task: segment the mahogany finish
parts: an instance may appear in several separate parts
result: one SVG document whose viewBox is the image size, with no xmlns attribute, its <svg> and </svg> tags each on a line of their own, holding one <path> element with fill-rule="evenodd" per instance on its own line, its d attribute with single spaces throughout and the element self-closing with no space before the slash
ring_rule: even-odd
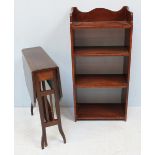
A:
<svg viewBox="0 0 155 155">
<path fill-rule="evenodd" d="M 116 46 L 108 46 L 104 47 L 103 45 L 103 47 L 97 46 L 94 46 L 90 47 L 74 47 L 75 56 L 129 56 L 129 51 L 128 47 Z"/>
<path fill-rule="evenodd" d="M 23 55 L 26 59 L 29 66 L 30 67 L 31 71 L 35 71 L 43 69 L 53 68 L 57 68 L 57 65 L 56 64 L 47 54 L 41 47 L 37 47 L 33 48 L 29 48 L 27 50 L 27 48 L 22 50 Z"/>
<path fill-rule="evenodd" d="M 131 52 L 132 42 L 133 16 L 132 11 L 131 13 L 126 5 L 118 11 L 112 11 L 107 9 L 101 8 L 97 8 L 88 12 L 81 12 L 75 7 L 72 8 L 70 16 L 70 25 L 71 43 L 72 65 L 73 90 L 74 96 L 74 106 L 75 120 L 94 120 L 99 119 L 110 120 L 108 119 L 117 120 L 127 120 L 128 94 L 129 84 L 130 72 Z M 122 75 L 112 74 L 86 74 L 76 74 L 76 66 L 77 64 L 76 57 L 89 57 L 93 57 L 118 56 L 122 56 L 124 59 Z M 87 104 L 89 103 L 77 103 L 77 88 L 122 88 L 121 102 L 117 104 L 101 103 Z M 77 36 L 79 31 L 85 29 L 116 29 L 123 29 L 124 35 L 124 40 L 121 41 L 124 42 L 124 45 L 109 46 L 109 44 L 106 46 L 95 46 L 95 37 L 89 38 L 93 45 L 85 46 L 83 42 L 87 42 L 86 33 L 80 33 L 79 37 Z M 78 44 L 78 46 L 74 44 L 78 41 L 79 43 L 83 34 L 85 40 L 83 39 L 82 45 Z M 110 33 L 108 38 L 110 41 Z M 119 34 L 116 35 L 119 37 Z"/>
<path fill-rule="evenodd" d="M 99 75 L 81 74 L 79 75 L 80 74 L 76 75 L 75 82 L 76 87 L 81 88 L 126 88 L 128 86 L 127 79 L 125 75 L 117 75 L 119 74 L 114 75 L 113 74 Z"/>
<path fill-rule="evenodd" d="M 129 11 L 127 6 L 124 6 L 121 10 L 117 11 L 113 11 L 103 8 L 97 8 L 92 10 L 88 12 L 83 12 L 78 10 L 78 8 L 74 7 L 72 8 L 70 16 L 70 20 L 71 24 L 73 22 L 89 22 L 104 21 L 102 22 L 107 21 L 132 21 L 133 19 L 133 14 Z"/>
<path fill-rule="evenodd" d="M 73 22 L 71 26 L 72 26 L 73 29 L 90 28 L 130 28 L 131 26 L 129 22 L 125 21 L 105 21 L 103 22 L 97 21 L 93 22 Z"/>
<path fill-rule="evenodd" d="M 66 143 L 66 139 L 64 133 L 62 129 L 60 113 L 59 101 L 61 96 L 62 96 L 61 89 L 60 77 L 59 73 L 59 69 L 57 65 L 55 63 L 45 52 L 41 47 L 36 47 L 32 48 L 22 49 L 23 57 L 23 64 L 26 83 L 28 88 L 31 99 L 31 113 L 33 116 L 33 105 L 34 107 L 37 99 L 38 103 L 39 109 L 41 123 L 42 131 L 41 146 L 43 150 L 46 145 L 47 147 L 46 127 L 49 127 L 54 125 L 58 125 L 58 127 L 59 131 L 62 136 L 64 143 Z M 53 94 L 55 99 L 55 103 L 54 104 L 52 98 Z M 55 106 L 56 112 L 54 112 L 54 108 Z M 55 119 L 54 113 L 56 113 L 56 117 Z M 47 84 L 49 84 L 49 88 L 48 89 Z"/>
<path fill-rule="evenodd" d="M 77 104 L 78 108 L 77 113 L 77 119 L 80 120 L 97 120 L 95 119 L 101 120 L 105 119 L 106 120 L 120 120 L 125 119 L 125 111 L 123 105 L 124 104 L 117 103 L 119 104 L 115 103 L 116 104 L 109 103 L 105 104 L 107 103 L 102 104 L 92 103 L 88 104 L 90 103 L 79 103 L 81 104 Z"/>
</svg>

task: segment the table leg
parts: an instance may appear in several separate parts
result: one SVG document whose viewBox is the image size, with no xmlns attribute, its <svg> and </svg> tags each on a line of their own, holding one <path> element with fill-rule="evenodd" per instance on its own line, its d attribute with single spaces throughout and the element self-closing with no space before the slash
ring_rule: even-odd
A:
<svg viewBox="0 0 155 155">
<path fill-rule="evenodd" d="M 45 117 L 44 110 L 44 106 L 43 108 L 44 102 L 43 104 L 42 98 L 40 94 L 41 86 L 41 84 L 38 80 L 37 83 L 37 96 L 39 108 L 40 117 L 42 129 L 42 133 L 41 144 L 42 149 L 44 149 L 44 145 L 46 147 L 48 145 L 47 142 L 46 131 L 46 127 L 44 125 Z"/>
<path fill-rule="evenodd" d="M 56 113 L 58 120 L 58 128 L 61 135 L 63 139 L 64 143 L 66 143 L 66 140 L 65 135 L 62 128 L 61 122 L 60 109 L 58 95 L 57 82 L 58 81 L 54 80 L 54 85 L 53 83 L 55 92 L 54 94 L 55 96 L 55 101 Z"/>
<path fill-rule="evenodd" d="M 31 115 L 33 115 L 33 104 L 31 102 Z"/>
</svg>

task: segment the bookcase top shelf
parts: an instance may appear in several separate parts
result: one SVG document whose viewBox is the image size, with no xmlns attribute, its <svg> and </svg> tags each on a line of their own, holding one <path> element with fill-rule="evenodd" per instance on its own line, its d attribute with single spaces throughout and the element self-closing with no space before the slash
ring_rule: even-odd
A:
<svg viewBox="0 0 155 155">
<path fill-rule="evenodd" d="M 71 12 L 70 17 L 71 26 L 73 29 L 88 28 L 130 28 L 132 25 L 133 18 L 132 11 L 131 13 L 128 9 L 128 7 L 124 6 L 126 7 L 124 7 L 118 11 L 112 11 L 107 9 L 101 8 L 97 8 L 88 12 L 83 12 L 79 11 L 76 7 L 73 7 Z"/>
<path fill-rule="evenodd" d="M 75 29 L 91 28 L 130 28 L 131 26 L 131 24 L 127 21 L 96 21 L 94 22 L 72 22 L 72 28 Z"/>
</svg>

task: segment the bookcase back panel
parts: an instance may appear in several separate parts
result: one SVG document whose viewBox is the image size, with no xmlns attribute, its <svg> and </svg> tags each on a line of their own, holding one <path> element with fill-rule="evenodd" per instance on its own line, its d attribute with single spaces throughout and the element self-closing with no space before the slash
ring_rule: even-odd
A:
<svg viewBox="0 0 155 155">
<path fill-rule="evenodd" d="M 74 42 L 74 46 L 124 46 L 125 30 L 123 29 L 78 29 L 76 30 L 75 31 Z"/>
<path fill-rule="evenodd" d="M 75 62 L 75 73 L 78 74 L 121 74 L 123 73 L 123 69 L 124 57 L 76 57 Z"/>
<path fill-rule="evenodd" d="M 85 89 L 78 88 L 76 92 L 77 94 L 77 102 L 80 103 L 121 103 L 121 97 L 122 89 L 113 89 L 107 88 L 109 89 L 99 88 L 90 89 L 85 88 Z"/>
</svg>

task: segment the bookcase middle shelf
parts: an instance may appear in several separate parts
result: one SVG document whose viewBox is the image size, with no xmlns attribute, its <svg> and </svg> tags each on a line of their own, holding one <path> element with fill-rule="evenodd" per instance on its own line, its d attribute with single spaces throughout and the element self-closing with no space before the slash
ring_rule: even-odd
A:
<svg viewBox="0 0 155 155">
<path fill-rule="evenodd" d="M 126 46 L 78 46 L 73 48 L 75 49 L 74 50 L 75 56 L 129 56 L 129 48 Z"/>
</svg>

